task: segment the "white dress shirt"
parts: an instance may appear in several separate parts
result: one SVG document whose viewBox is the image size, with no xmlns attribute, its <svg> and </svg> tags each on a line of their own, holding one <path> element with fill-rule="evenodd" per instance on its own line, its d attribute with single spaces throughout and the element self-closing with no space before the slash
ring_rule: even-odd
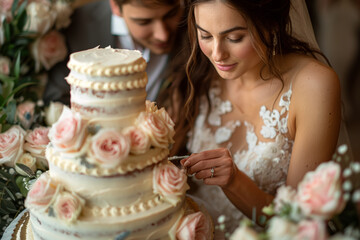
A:
<svg viewBox="0 0 360 240">
<path fill-rule="evenodd" d="M 147 63 L 147 67 L 148 83 L 146 87 L 147 95 L 147 99 L 154 101 L 157 96 L 162 83 L 164 79 L 163 73 L 167 64 L 168 60 L 168 54 L 157 55 L 152 53 L 149 48 L 144 48 L 138 44 L 134 43 L 134 42 L 130 34 L 124 19 L 116 15 L 112 15 L 111 28 L 111 34 L 118 36 L 118 48 L 128 49 L 132 49 L 141 51 L 143 56 Z"/>
</svg>

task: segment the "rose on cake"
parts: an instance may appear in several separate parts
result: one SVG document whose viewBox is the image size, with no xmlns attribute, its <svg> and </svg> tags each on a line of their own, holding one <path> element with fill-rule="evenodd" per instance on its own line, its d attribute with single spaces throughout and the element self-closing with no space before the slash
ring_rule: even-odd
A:
<svg viewBox="0 0 360 240">
<path fill-rule="evenodd" d="M 32 186 L 28 194 L 25 202 L 25 206 L 30 209 L 34 209 L 39 210 L 46 211 L 54 199 L 54 196 L 59 192 L 61 187 L 52 179 L 51 178 L 48 172 L 45 172 L 38 178 Z"/>
<path fill-rule="evenodd" d="M 65 192 L 66 191 L 59 193 L 56 198 L 53 205 L 53 209 L 56 217 L 63 221 L 67 223 L 71 223 L 75 221 L 78 218 L 85 203 L 85 201 L 76 194 L 75 193 Z"/>
<path fill-rule="evenodd" d="M 141 112 L 136 120 L 136 125 L 146 133 L 150 138 L 152 146 L 158 147 L 161 148 L 168 148 L 169 144 L 169 137 L 170 139 L 169 133 L 169 129 L 165 123 L 157 114 L 148 112 Z"/>
<path fill-rule="evenodd" d="M 92 163 L 97 164 L 104 168 L 110 168 L 118 166 L 121 162 L 123 160 L 129 155 L 130 149 L 131 144 L 129 136 L 125 135 L 114 129 L 108 128 L 110 129 L 100 129 L 91 139 L 91 150 L 90 152 L 91 156 L 88 160 Z"/>
<path fill-rule="evenodd" d="M 131 143 L 131 145 L 130 152 L 134 154 L 143 154 L 147 152 L 150 148 L 151 145 L 150 142 L 149 136 L 143 132 L 140 128 L 133 126 L 129 126 L 131 127 L 128 127 L 123 130 L 123 134 L 128 135 L 130 139 Z"/>
<path fill-rule="evenodd" d="M 204 214 L 200 211 L 184 216 L 178 228 L 177 227 L 176 238 L 179 240 L 205 240 L 212 239 L 211 234 L 211 228 L 210 223 Z"/>
<path fill-rule="evenodd" d="M 181 199 L 185 191 L 189 189 L 186 176 L 182 170 L 178 169 L 175 165 L 171 164 L 166 164 L 155 167 L 153 170 L 153 187 L 154 193 L 158 193 L 164 197 L 166 201 L 175 206 Z"/>
<path fill-rule="evenodd" d="M 60 152 L 73 152 L 79 150 L 82 145 L 84 141 L 86 130 L 85 132 L 86 121 L 82 119 L 81 115 L 79 113 L 75 113 L 68 108 L 69 107 L 64 106 L 62 113 L 60 117 L 56 123 L 52 126 L 49 132 L 49 138 L 53 146 Z"/>
</svg>

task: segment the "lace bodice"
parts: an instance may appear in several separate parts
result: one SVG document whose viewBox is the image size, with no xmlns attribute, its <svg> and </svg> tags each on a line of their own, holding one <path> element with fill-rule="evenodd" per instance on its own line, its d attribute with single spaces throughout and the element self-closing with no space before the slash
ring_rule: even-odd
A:
<svg viewBox="0 0 360 240">
<path fill-rule="evenodd" d="M 254 119 L 254 123 L 247 120 L 231 119 L 231 114 L 233 110 L 233 106 L 231 102 L 221 98 L 221 88 L 218 86 L 213 86 L 210 90 L 209 94 L 211 105 L 211 109 L 207 117 L 207 112 L 209 107 L 206 100 L 202 99 L 200 107 L 200 112 L 196 120 L 194 130 L 189 133 L 189 141 L 187 145 L 188 150 L 193 153 L 211 149 L 225 147 L 229 149 L 233 157 L 233 160 L 238 168 L 246 174 L 264 191 L 271 194 L 275 194 L 277 188 L 281 185 L 285 183 L 290 159 L 293 142 L 289 137 L 287 122 L 292 91 L 291 86 L 286 92 L 281 95 L 274 108 L 270 110 L 265 106 L 261 106 L 259 110 L 258 120 Z M 214 207 L 218 208 L 220 213 L 235 219 L 240 218 L 241 214 L 230 202 L 219 187 L 207 186 L 195 180 L 197 184 L 201 185 L 195 194 L 198 197 L 202 198 Z"/>
</svg>

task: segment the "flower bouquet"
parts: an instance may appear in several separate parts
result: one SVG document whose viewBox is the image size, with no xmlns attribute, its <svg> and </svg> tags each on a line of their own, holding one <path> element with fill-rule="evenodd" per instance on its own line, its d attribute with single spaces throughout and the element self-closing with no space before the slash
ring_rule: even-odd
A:
<svg viewBox="0 0 360 240">
<path fill-rule="evenodd" d="M 9 223 L 22 211 L 25 197 L 30 185 L 47 167 L 47 162 L 45 158 L 45 148 L 49 141 L 48 136 L 49 126 L 57 120 L 61 113 L 63 105 L 59 103 L 53 103 L 46 108 L 41 100 L 43 90 L 47 80 L 47 71 L 57 63 L 65 59 L 67 55 L 67 50 L 64 37 L 59 30 L 66 27 L 70 24 L 70 17 L 73 11 L 71 0 L 0 0 L 0 140 L 0 231 L 1 235 Z"/>
<path fill-rule="evenodd" d="M 233 240 L 242 239 L 271 239 L 322 240 L 329 239 L 333 240 L 338 239 L 360 239 L 360 232 L 359 211 L 358 207 L 360 203 L 360 163 L 350 161 L 347 152 L 347 146 L 343 145 L 338 148 L 331 161 L 320 164 L 315 171 L 308 172 L 298 186 L 296 190 L 288 186 L 283 186 L 279 188 L 272 204 L 263 209 L 264 215 L 262 218 L 265 228 L 256 232 L 252 223 L 248 221 L 244 220 L 229 238 Z M 223 228 L 224 217 L 219 219 L 220 224 L 218 227 Z"/>
</svg>

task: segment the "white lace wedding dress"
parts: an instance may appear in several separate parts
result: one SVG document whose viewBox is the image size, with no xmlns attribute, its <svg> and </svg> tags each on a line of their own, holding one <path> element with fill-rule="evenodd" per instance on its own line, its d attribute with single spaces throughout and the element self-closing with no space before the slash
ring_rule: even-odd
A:
<svg viewBox="0 0 360 240">
<path fill-rule="evenodd" d="M 254 119 L 254 123 L 244 120 L 235 119 L 231 117 L 234 107 L 230 101 L 222 98 L 221 91 L 221 87 L 216 85 L 211 88 L 209 93 L 211 105 L 211 111 L 207 118 L 206 112 L 209 107 L 205 99 L 201 100 L 200 113 L 196 119 L 194 131 L 189 133 L 189 141 L 187 145 L 188 150 L 193 153 L 223 147 L 228 148 L 233 156 L 233 160 L 238 168 L 246 174 L 264 191 L 271 194 L 275 194 L 277 188 L 281 185 L 285 183 L 290 159 L 293 142 L 289 137 L 287 122 L 290 103 L 292 92 L 291 86 L 287 87 L 275 103 L 274 107 L 271 111 L 266 106 L 261 106 L 258 113 L 258 119 Z M 196 191 L 193 195 L 205 201 L 213 216 L 216 225 L 217 215 L 225 215 L 228 220 L 226 223 L 227 231 L 232 232 L 238 225 L 239 221 L 243 215 L 227 198 L 220 187 L 207 185 L 193 177 L 195 184 L 199 185 Z"/>
</svg>

